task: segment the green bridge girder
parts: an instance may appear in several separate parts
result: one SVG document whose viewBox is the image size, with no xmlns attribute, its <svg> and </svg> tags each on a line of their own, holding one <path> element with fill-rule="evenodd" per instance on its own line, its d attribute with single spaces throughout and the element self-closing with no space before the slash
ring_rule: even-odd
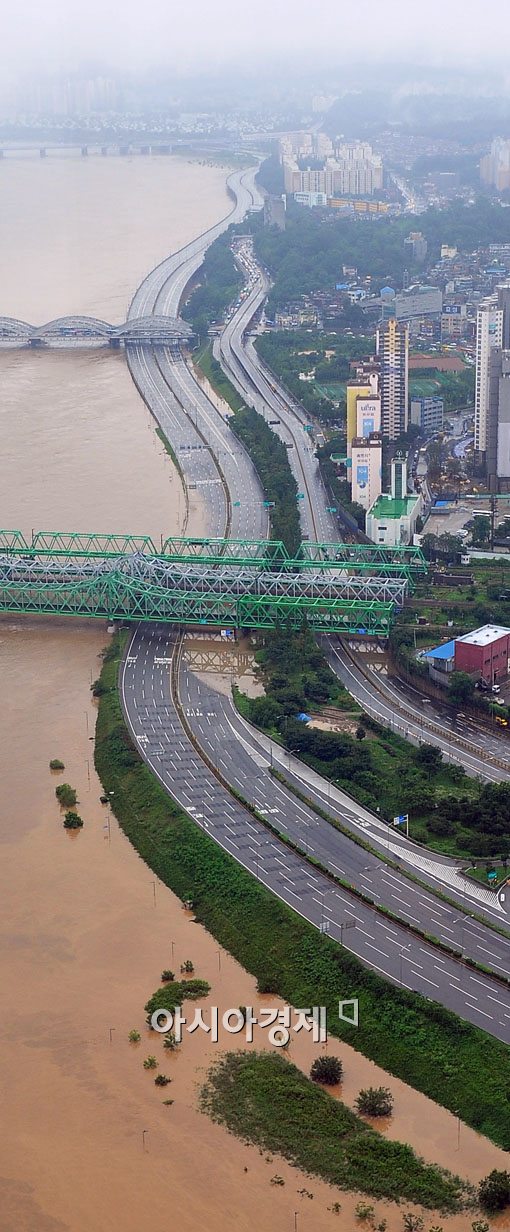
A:
<svg viewBox="0 0 510 1232">
<path fill-rule="evenodd" d="M 339 570 L 383 577 L 406 577 L 409 581 L 427 573 L 427 563 L 419 547 L 384 547 L 373 544 L 323 544 L 308 542 L 302 544 L 300 557 L 292 560 L 282 542 L 266 540 L 241 540 L 217 538 L 189 538 L 170 537 L 163 541 L 159 550 L 149 536 L 80 532 L 36 531 L 28 541 L 19 530 L 0 530 L 0 555 L 13 552 L 17 555 L 71 559 L 78 557 L 111 560 L 132 553 L 162 557 L 181 563 L 199 562 L 208 565 L 231 563 L 243 568 L 276 566 L 295 572 L 310 569 Z"/>
<path fill-rule="evenodd" d="M 111 621 L 162 622 L 195 627 L 202 626 L 259 629 L 271 628 L 280 623 L 287 623 L 298 629 L 305 619 L 314 631 L 389 636 L 394 610 L 394 604 L 338 599 L 259 597 L 248 596 L 235 600 L 215 596 L 164 589 L 126 578 L 121 572 L 114 569 L 105 576 L 73 583 L 58 582 L 38 584 L 0 581 L 0 612 L 6 614 L 74 616 L 84 618 L 98 618 Z"/>
<path fill-rule="evenodd" d="M 381 548 L 376 545 L 326 544 L 303 544 L 302 559 L 292 560 L 281 542 L 206 538 L 167 538 L 160 553 L 149 536 L 37 530 L 28 541 L 20 531 L 0 531 L 0 612 L 6 614 L 63 615 L 121 621 L 165 622 L 179 625 L 265 629 L 282 622 L 298 628 L 305 619 L 314 631 L 388 636 L 396 608 L 402 604 L 413 579 L 426 571 L 426 562 L 418 548 Z"/>
</svg>

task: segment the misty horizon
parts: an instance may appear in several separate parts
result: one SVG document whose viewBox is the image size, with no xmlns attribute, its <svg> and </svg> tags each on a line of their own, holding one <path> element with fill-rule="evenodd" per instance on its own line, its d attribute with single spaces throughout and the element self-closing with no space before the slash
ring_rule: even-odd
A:
<svg viewBox="0 0 510 1232">
<path fill-rule="evenodd" d="M 0 55 L 0 86 L 26 76 L 79 71 L 92 62 L 97 72 L 174 72 L 177 81 L 201 73 L 212 77 L 229 65 L 250 78 L 278 66 L 300 64 L 311 73 L 329 72 L 341 78 L 343 65 L 351 77 L 355 64 L 371 66 L 376 71 L 397 64 L 408 67 L 411 81 L 415 72 L 443 70 L 483 80 L 484 73 L 497 72 L 499 89 L 510 90 L 510 82 L 503 34 L 507 12 L 503 0 L 494 0 L 490 24 L 475 0 L 450 0 L 446 16 L 441 0 L 430 0 L 424 9 L 396 0 L 380 5 L 374 0 L 359 0 L 355 11 L 342 12 L 332 0 L 318 0 L 312 9 L 302 0 L 284 0 L 278 7 L 266 0 L 241 9 L 230 0 L 218 0 L 213 9 L 203 0 L 192 0 L 185 7 L 154 0 L 142 8 L 133 0 L 117 3 L 106 13 L 104 3 L 90 0 L 86 7 L 60 0 L 49 0 L 42 8 L 37 0 L 28 0 L 24 8 L 4 14 Z M 489 93 L 493 85 L 489 75 L 485 84 Z M 363 87 L 371 86 L 365 77 Z"/>
</svg>

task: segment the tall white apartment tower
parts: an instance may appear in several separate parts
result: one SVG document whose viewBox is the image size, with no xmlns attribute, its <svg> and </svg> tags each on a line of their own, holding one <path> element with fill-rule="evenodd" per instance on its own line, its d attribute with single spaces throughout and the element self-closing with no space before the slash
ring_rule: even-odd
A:
<svg viewBox="0 0 510 1232">
<path fill-rule="evenodd" d="M 376 351 L 380 366 L 379 390 L 381 399 L 381 417 L 383 434 L 391 440 L 397 439 L 408 428 L 408 381 L 409 337 L 408 326 L 391 317 L 378 327 L 376 337 Z"/>
<path fill-rule="evenodd" d="M 477 313 L 476 346 L 475 416 L 475 430 L 474 445 L 479 461 L 483 461 L 487 447 L 487 430 L 489 403 L 490 354 L 493 347 L 502 347 L 504 310 L 499 304 L 497 294 L 480 303 Z"/>
</svg>

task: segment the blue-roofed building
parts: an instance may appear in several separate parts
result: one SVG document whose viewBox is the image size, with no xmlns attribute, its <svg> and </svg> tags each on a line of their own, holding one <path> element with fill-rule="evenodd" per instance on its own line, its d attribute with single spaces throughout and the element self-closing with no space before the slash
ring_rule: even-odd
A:
<svg viewBox="0 0 510 1232">
<path fill-rule="evenodd" d="M 448 683 L 445 678 L 454 671 L 455 663 L 455 640 L 449 641 L 425 652 L 423 657 L 427 661 L 431 678 L 444 685 Z"/>
</svg>

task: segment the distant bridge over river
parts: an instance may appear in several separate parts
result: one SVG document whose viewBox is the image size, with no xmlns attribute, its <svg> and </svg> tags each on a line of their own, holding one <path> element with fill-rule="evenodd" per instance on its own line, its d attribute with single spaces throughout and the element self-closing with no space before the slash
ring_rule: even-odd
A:
<svg viewBox="0 0 510 1232">
<path fill-rule="evenodd" d="M 68 316 L 59 318 L 38 326 L 10 317 L 0 317 L 0 346 L 11 347 L 84 346 L 102 344 L 115 348 L 132 345 L 169 346 L 185 341 L 193 336 L 192 328 L 180 318 L 154 315 L 134 317 L 119 325 L 112 325 L 98 318 L 83 316 Z"/>
</svg>

